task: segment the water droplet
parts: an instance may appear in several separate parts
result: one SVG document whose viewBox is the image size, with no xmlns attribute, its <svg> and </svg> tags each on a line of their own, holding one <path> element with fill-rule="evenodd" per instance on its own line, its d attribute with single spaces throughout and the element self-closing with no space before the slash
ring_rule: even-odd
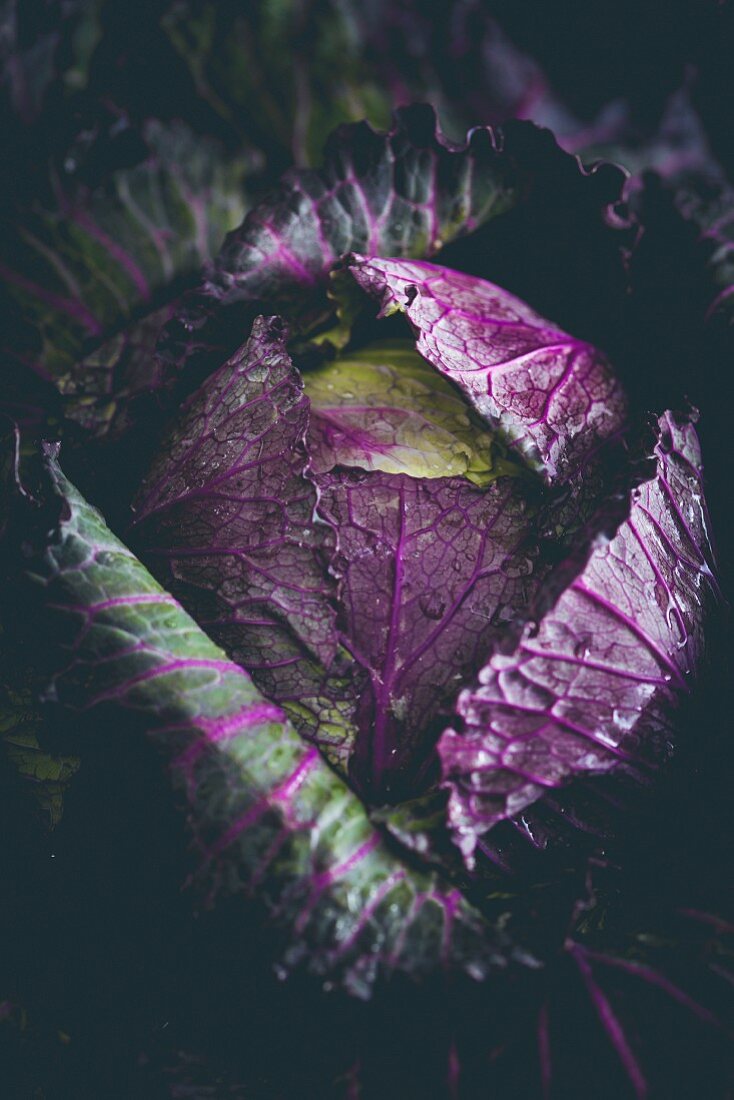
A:
<svg viewBox="0 0 734 1100">
<path fill-rule="evenodd" d="M 495 627 L 503 627 L 512 622 L 514 617 L 511 608 L 504 605 L 500 605 L 494 609 L 489 617 L 490 624 Z"/>
<path fill-rule="evenodd" d="M 620 708 L 614 708 L 612 714 L 613 722 L 624 731 L 630 731 L 634 725 L 639 714 L 633 709 L 624 710 Z"/>
<path fill-rule="evenodd" d="M 436 620 L 440 619 L 444 612 L 446 604 L 443 596 L 435 591 L 424 595 L 419 598 L 419 606 L 424 615 L 430 619 Z"/>
<path fill-rule="evenodd" d="M 510 559 L 503 564 L 502 571 L 508 578 L 516 578 L 526 576 L 532 572 L 533 566 L 532 560 L 528 557 L 516 557 Z"/>
</svg>

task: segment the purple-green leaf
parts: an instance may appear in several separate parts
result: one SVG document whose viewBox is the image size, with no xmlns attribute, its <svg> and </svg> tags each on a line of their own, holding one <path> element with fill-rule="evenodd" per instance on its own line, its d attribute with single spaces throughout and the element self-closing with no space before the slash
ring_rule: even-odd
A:
<svg viewBox="0 0 734 1100">
<path fill-rule="evenodd" d="M 321 171 L 294 170 L 285 174 L 280 189 L 254 209 L 240 228 L 230 233 L 211 270 L 207 289 L 222 301 L 250 300 L 292 302 L 323 282 L 334 263 L 347 252 L 356 251 L 377 255 L 430 256 L 458 235 L 469 233 L 488 219 L 513 207 L 521 192 L 516 164 L 499 150 L 489 129 L 473 130 L 465 147 L 455 146 L 441 135 L 433 109 L 413 106 L 396 112 L 396 126 L 390 132 L 376 132 L 367 122 L 337 128 L 328 141 Z"/>
<path fill-rule="evenodd" d="M 455 387 L 417 353 L 410 340 L 376 341 L 304 373 L 304 386 L 311 404 L 309 443 L 312 471 L 323 474 L 338 465 L 429 478 L 461 476 L 482 487 L 503 474 L 519 473 L 521 468 L 505 459 L 490 431 Z"/>
<path fill-rule="evenodd" d="M 100 186 L 90 186 L 79 179 L 71 153 L 63 165 L 50 167 L 49 195 L 43 204 L 37 198 L 29 207 L 8 212 L 0 258 L 0 271 L 15 314 L 1 343 L 15 373 L 33 372 L 61 391 L 65 414 L 99 435 L 107 433 L 118 408 L 132 395 L 160 386 L 160 366 L 153 357 L 156 336 L 170 316 L 167 307 L 217 250 L 226 232 L 239 222 L 245 210 L 244 178 L 251 165 L 248 156 L 233 164 L 214 140 L 196 136 L 181 121 L 166 125 L 151 119 L 141 129 L 143 159 L 132 167 L 117 168 Z"/>
</svg>

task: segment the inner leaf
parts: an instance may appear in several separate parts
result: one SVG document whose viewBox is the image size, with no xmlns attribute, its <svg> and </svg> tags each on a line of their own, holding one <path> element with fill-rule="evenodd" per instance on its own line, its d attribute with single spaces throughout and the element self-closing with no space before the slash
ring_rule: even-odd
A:
<svg viewBox="0 0 734 1100">
<path fill-rule="evenodd" d="M 416 352 L 411 339 L 378 340 L 304 374 L 304 387 L 312 405 L 309 445 L 312 469 L 319 475 L 339 465 L 426 478 L 462 476 L 481 488 L 499 476 L 518 472 L 518 467 L 504 459 L 491 433 L 457 390 Z"/>
</svg>

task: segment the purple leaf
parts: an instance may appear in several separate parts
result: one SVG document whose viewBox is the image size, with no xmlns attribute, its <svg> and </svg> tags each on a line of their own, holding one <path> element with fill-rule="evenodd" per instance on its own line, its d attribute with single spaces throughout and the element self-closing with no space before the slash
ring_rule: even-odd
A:
<svg viewBox="0 0 734 1100">
<path fill-rule="evenodd" d="M 335 585 L 327 570 L 333 547 L 333 533 L 326 523 L 313 522 L 318 492 L 306 473 L 308 459 L 304 439 L 308 423 L 308 405 L 299 375 L 286 352 L 284 327 L 278 319 L 259 318 L 246 345 L 209 379 L 185 407 L 151 469 L 136 501 L 136 534 L 145 555 L 211 634 L 272 698 L 296 702 L 309 713 L 297 715 L 306 731 L 318 737 L 308 700 L 330 691 L 326 673 L 339 665 L 334 605 Z M 343 738 L 349 710 L 345 702 L 340 713 L 331 715 L 335 729 L 323 735 L 328 743 Z"/>
<path fill-rule="evenodd" d="M 446 730 L 438 744 L 445 782 L 450 791 L 449 820 L 457 842 L 469 862 L 479 837 L 501 821 L 509 819 L 544 795 L 578 778 L 625 768 L 642 769 L 658 764 L 670 754 L 672 733 L 667 715 L 679 694 L 686 692 L 701 657 L 703 612 L 715 589 L 702 489 L 699 447 L 693 423 L 667 413 L 659 420 L 654 475 L 633 491 L 628 515 L 612 539 L 598 539 L 584 564 L 539 621 L 526 623 L 515 644 L 496 651 L 479 674 L 478 682 L 460 694 L 457 709 L 464 731 Z"/>
<path fill-rule="evenodd" d="M 527 488 L 518 478 L 500 478 L 482 491 L 460 478 L 418 479 L 404 475 L 341 469 L 317 478 L 321 493 L 319 509 L 338 532 L 338 550 L 333 569 L 341 577 L 339 594 L 343 613 L 341 641 L 367 676 L 356 713 L 360 732 L 353 768 L 359 784 L 377 800 L 414 790 L 451 699 L 481 661 L 504 626 L 519 616 L 526 606 L 530 586 L 535 585 L 532 556 L 524 546 L 531 523 Z"/>
<path fill-rule="evenodd" d="M 396 111 L 393 129 L 378 133 L 366 122 L 339 126 L 327 142 L 322 169 L 294 169 L 284 174 L 279 187 L 252 209 L 240 227 L 229 234 L 200 287 L 181 298 L 176 317 L 163 329 L 155 354 L 176 375 L 183 360 L 191 374 L 190 344 L 193 336 L 197 344 L 194 373 L 200 378 L 222 362 L 211 346 L 235 348 L 255 312 L 279 312 L 297 332 L 310 332 L 334 316 L 334 305 L 327 295 L 331 268 L 348 253 L 427 258 L 465 238 L 520 207 L 527 211 L 554 210 L 552 224 L 534 233 L 535 251 L 553 251 L 560 217 L 565 240 L 568 219 L 575 235 L 597 241 L 603 210 L 619 197 L 625 173 L 609 164 L 583 168 L 578 159 L 562 151 L 550 132 L 527 122 L 511 122 L 500 130 L 473 128 L 462 146 L 448 141 L 440 131 L 433 107 L 416 105 Z M 603 261 L 619 267 L 619 233 L 604 231 Z"/>
<path fill-rule="evenodd" d="M 200 288 L 183 299 L 176 319 L 163 330 L 156 353 L 165 361 L 180 362 L 183 356 L 180 344 L 196 333 L 204 345 L 220 342 L 232 309 L 276 310 L 291 322 L 306 329 L 334 311 L 326 293 L 331 267 L 349 251 L 368 251 L 384 255 L 431 256 L 450 241 L 473 232 L 485 222 L 516 206 L 539 150 L 531 151 L 528 166 L 502 148 L 503 140 L 486 127 L 473 129 L 462 147 L 449 142 L 440 131 L 434 109 L 422 104 L 396 110 L 394 127 L 388 132 L 376 132 L 368 122 L 340 125 L 327 141 L 322 169 L 292 169 L 284 174 L 279 187 L 253 208 L 240 227 L 229 234 Z"/>
<path fill-rule="evenodd" d="M 509 292 L 484 280 L 424 262 L 354 257 L 348 268 L 361 288 L 381 303 L 380 317 L 403 310 L 417 335 L 417 351 L 462 389 L 479 413 L 550 482 L 564 477 L 602 441 L 620 432 L 625 423 L 626 403 L 622 388 L 603 355 L 590 344 L 567 335 Z"/>
</svg>

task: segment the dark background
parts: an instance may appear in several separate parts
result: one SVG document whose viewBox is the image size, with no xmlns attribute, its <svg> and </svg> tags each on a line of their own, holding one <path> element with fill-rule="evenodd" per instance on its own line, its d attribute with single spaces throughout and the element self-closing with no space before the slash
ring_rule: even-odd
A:
<svg viewBox="0 0 734 1100">
<path fill-rule="evenodd" d="M 203 4 L 41 3 L 34 0 L 1 8 L 7 150 L 0 171 L 6 211 L 24 210 L 48 189 L 48 164 L 85 133 L 78 171 L 91 187 L 142 155 L 137 129 L 146 118 L 178 119 L 252 160 L 250 194 L 261 195 L 293 160 L 318 162 L 318 149 L 332 125 L 368 114 L 377 125 L 387 123 L 390 107 L 413 98 L 435 103 L 450 132 L 519 115 L 560 122 L 566 148 L 603 147 L 634 170 L 637 187 L 629 201 L 645 227 L 620 285 L 585 242 L 572 239 L 550 257 L 527 247 L 511 254 L 498 278 L 550 316 L 608 349 L 640 408 L 699 406 L 710 505 L 726 591 L 731 578 L 730 470 L 732 321 L 724 311 L 705 321 L 727 236 L 702 238 L 713 163 L 720 193 L 734 170 L 732 8 L 729 3 L 455 3 L 436 14 L 421 4 Z M 519 1097 L 634 1096 L 559 932 L 574 890 L 562 873 L 512 910 L 519 927 L 542 924 L 557 947 L 544 972 L 521 975 L 490 990 L 392 988 L 370 1005 L 343 1002 L 298 978 L 282 984 L 272 974 L 266 930 L 246 924 L 237 905 L 192 919 L 183 883 L 188 860 L 177 810 L 148 750 L 111 730 L 57 727 L 59 743 L 82 747 L 83 766 L 65 795 L 63 820 L 51 833 L 43 827 L 23 779 L 3 760 L 0 808 L 0 1092 L 9 1098 L 328 1097 L 514 1096 Z M 664 976 L 656 985 L 607 971 L 607 994 L 648 1074 L 654 1097 L 729 1096 L 726 1032 L 664 991 L 668 980 L 718 1020 L 732 1019 L 725 975 L 731 971 L 731 760 L 727 615 L 711 624 L 711 660 L 683 717 L 680 752 L 659 793 L 623 825 L 619 840 L 592 871 L 593 909 L 574 915 L 576 933 L 597 949 L 629 953 Z M 676 169 L 645 177 L 671 95 L 685 88 L 700 137 L 689 140 L 695 178 Z M 538 1018 L 546 1013 L 553 1042 L 553 1079 L 544 1086 L 537 1051 Z M 539 880 L 534 869 L 509 890 L 525 900 Z M 611 137 L 598 122 L 610 102 L 619 105 Z M 171 43 L 171 18 L 186 31 L 186 50 Z M 35 660 L 32 648 L 14 653 L 12 670 Z M 689 193 L 702 197 L 703 214 L 690 215 Z M 310 117 L 297 118 L 306 87 Z M 447 1083 L 455 1061 L 462 1067 L 456 1086 Z"/>
</svg>

